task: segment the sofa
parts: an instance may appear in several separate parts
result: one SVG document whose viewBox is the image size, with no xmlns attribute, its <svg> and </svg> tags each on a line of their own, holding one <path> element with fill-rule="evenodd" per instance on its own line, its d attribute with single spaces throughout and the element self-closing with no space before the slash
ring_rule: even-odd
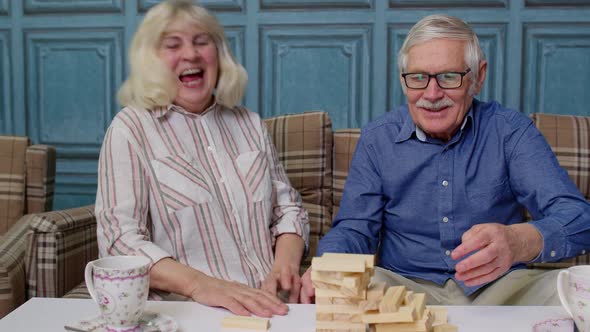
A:
<svg viewBox="0 0 590 332">
<path fill-rule="evenodd" d="M 25 246 L 25 237 L 29 229 L 28 220 L 22 216 L 28 213 L 38 213 L 51 210 L 53 203 L 56 157 L 56 149 L 47 145 L 32 145 L 28 137 L 14 136 L 0 136 L 0 318 L 25 301 L 25 266 L 24 262 Z"/>
<path fill-rule="evenodd" d="M 330 229 L 332 220 L 339 208 L 345 182 L 353 153 L 360 136 L 360 129 L 345 129 L 333 130 L 331 120 L 326 112 L 317 111 L 298 114 L 279 116 L 265 120 L 270 135 L 276 147 L 280 159 L 292 184 L 301 194 L 304 206 L 308 211 L 310 223 L 310 253 L 303 262 L 304 267 L 309 265 L 317 247 L 318 240 Z M 93 212 L 93 205 L 79 208 L 24 216 L 29 226 L 26 238 L 26 251 L 24 255 L 26 270 L 26 297 L 89 297 L 82 284 L 84 267 L 87 261 L 96 258 L 96 222 Z M 590 196 L 590 117 L 533 114 L 532 119 L 550 143 L 560 162 L 588 200 Z M 586 254 L 563 262 L 538 264 L 533 266 L 545 268 L 560 268 L 589 263 L 589 256 Z"/>
</svg>

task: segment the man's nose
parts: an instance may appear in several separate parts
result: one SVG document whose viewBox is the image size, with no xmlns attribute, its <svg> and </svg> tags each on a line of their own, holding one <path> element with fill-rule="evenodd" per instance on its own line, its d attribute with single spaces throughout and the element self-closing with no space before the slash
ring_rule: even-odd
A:
<svg viewBox="0 0 590 332">
<path fill-rule="evenodd" d="M 444 93 L 443 89 L 440 88 L 436 80 L 435 76 L 431 77 L 428 85 L 424 92 L 423 97 L 424 98 L 430 100 L 436 100 L 444 97 Z"/>
</svg>

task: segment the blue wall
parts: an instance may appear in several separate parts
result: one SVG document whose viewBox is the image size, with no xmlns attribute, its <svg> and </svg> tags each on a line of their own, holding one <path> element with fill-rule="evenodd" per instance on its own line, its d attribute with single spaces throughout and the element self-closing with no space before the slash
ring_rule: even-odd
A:
<svg viewBox="0 0 590 332">
<path fill-rule="evenodd" d="M 485 100 L 494 99 L 527 113 L 534 112 L 589 115 L 590 88 L 590 0 L 316 0 L 201 0 L 202 4 L 214 11 L 224 25 L 234 51 L 249 73 L 249 84 L 244 104 L 264 117 L 321 109 L 330 112 L 335 128 L 358 127 L 404 101 L 395 64 L 397 52 L 409 28 L 424 15 L 442 12 L 461 17 L 473 25 L 479 35 L 490 65 L 487 81 L 480 97 Z M 97 157 L 105 130 L 118 109 L 115 94 L 127 72 L 126 51 L 135 28 L 148 8 L 160 1 L 140 0 L 0 0 L 0 134 L 28 135 L 33 142 L 57 146 L 59 156 L 55 209 L 93 203 L 95 194 Z"/>
</svg>

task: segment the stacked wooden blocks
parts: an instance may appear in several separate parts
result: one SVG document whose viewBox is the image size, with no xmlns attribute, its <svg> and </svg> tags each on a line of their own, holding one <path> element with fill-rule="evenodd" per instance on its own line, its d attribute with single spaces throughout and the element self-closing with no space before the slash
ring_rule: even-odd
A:
<svg viewBox="0 0 590 332">
<path fill-rule="evenodd" d="M 374 256 L 366 255 L 325 253 L 322 257 L 313 257 L 311 278 L 315 288 L 316 304 L 316 331 L 332 332 L 337 331 L 365 332 L 368 325 L 372 331 L 381 332 L 449 332 L 456 331 L 455 327 L 446 323 L 446 308 L 427 308 L 425 294 L 408 291 L 404 286 L 397 286 L 386 288 L 385 283 L 376 283 L 369 285 L 374 272 Z"/>
</svg>

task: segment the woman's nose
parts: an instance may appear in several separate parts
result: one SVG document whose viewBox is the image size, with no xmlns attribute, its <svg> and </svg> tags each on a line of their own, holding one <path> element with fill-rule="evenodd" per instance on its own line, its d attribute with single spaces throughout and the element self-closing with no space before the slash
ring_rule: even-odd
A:
<svg viewBox="0 0 590 332">
<path fill-rule="evenodd" d="M 199 57 L 200 55 L 198 51 L 195 47 L 191 46 L 187 46 L 183 48 L 183 52 L 182 54 L 185 59 L 189 60 L 193 60 Z"/>
</svg>

